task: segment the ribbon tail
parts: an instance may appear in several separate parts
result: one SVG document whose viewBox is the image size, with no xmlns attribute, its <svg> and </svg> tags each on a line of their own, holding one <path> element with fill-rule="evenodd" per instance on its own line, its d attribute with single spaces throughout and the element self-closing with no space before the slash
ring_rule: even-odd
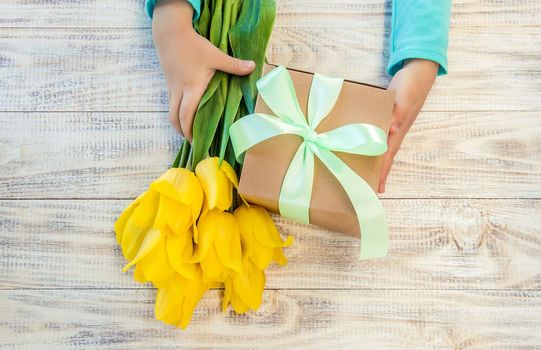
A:
<svg viewBox="0 0 541 350">
<path fill-rule="evenodd" d="M 309 208 L 311 199 L 314 173 L 314 153 L 303 142 L 298 149 L 287 171 L 282 184 L 279 200 L 279 210 L 281 215 L 285 217 L 304 224 L 309 224 Z"/>
<path fill-rule="evenodd" d="M 364 260 L 383 257 L 387 255 L 388 251 L 388 228 L 385 220 L 383 208 L 376 194 L 364 179 L 358 175 L 333 153 L 325 149 L 318 148 L 314 151 L 316 154 L 337 179 L 344 189 L 348 196 L 354 208 L 359 224 L 361 231 L 361 246 L 359 260 Z"/>
</svg>

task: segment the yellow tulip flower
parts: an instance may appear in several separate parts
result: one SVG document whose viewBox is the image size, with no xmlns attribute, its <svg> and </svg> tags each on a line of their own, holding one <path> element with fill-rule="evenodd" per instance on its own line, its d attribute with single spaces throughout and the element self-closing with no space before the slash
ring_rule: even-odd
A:
<svg viewBox="0 0 541 350">
<path fill-rule="evenodd" d="M 229 275 L 231 271 L 240 271 L 241 267 L 241 242 L 239 230 L 237 222 L 234 216 L 230 213 L 221 211 L 217 209 L 212 209 L 198 222 L 199 237 L 199 241 L 191 262 L 200 262 L 201 267 L 206 281 L 222 281 Z"/>
<path fill-rule="evenodd" d="M 132 260 L 136 255 L 148 231 L 154 222 L 158 207 L 159 199 L 159 193 L 150 189 L 139 197 L 139 203 L 133 206 L 129 206 L 121 215 L 115 224 L 115 228 L 117 231 L 117 238 L 120 238 L 120 243 L 124 257 L 128 260 Z M 132 212 L 128 219 L 125 219 L 126 213 L 129 213 L 131 210 Z M 125 220 L 125 224 L 123 226 L 121 221 Z"/>
<path fill-rule="evenodd" d="M 243 261 L 241 271 L 232 273 L 224 282 L 224 297 L 222 303 L 222 311 L 225 312 L 228 304 L 230 303 L 237 314 L 245 313 L 249 309 L 256 310 L 260 307 L 262 300 L 262 296 L 266 281 L 264 270 L 259 270 L 251 260 L 247 259 Z"/>
<path fill-rule="evenodd" d="M 192 171 L 182 168 L 171 168 L 151 184 L 150 188 L 160 193 L 160 206 L 154 224 L 155 227 L 160 228 L 167 225 L 177 234 L 186 232 L 196 222 L 202 207 L 204 195 L 203 190 L 199 181 Z"/>
<path fill-rule="evenodd" d="M 195 265 L 188 262 L 193 252 L 193 231 L 197 229 L 195 223 L 201 210 L 204 195 L 200 184 L 194 173 L 182 168 L 172 168 L 151 184 L 149 190 L 135 200 L 120 216 L 115 225 L 115 230 L 124 255 L 130 262 L 125 266 L 124 271 L 137 264 L 134 278 L 138 281 L 151 281 L 156 284 L 171 277 L 175 272 L 186 278 L 193 278 Z"/>
<path fill-rule="evenodd" d="M 264 270 L 273 260 L 280 265 L 285 265 L 287 260 L 282 251 L 282 247 L 289 247 L 293 242 L 293 236 L 289 235 L 285 241 L 283 241 L 276 227 L 274 222 L 268 213 L 264 208 L 253 205 L 248 206 L 242 205 L 235 210 L 234 215 L 238 222 L 242 241 L 243 251 L 243 259 L 250 259 L 255 265 L 257 269 Z"/>
<path fill-rule="evenodd" d="M 233 195 L 232 191 L 234 187 L 238 187 L 238 178 L 233 168 L 224 160 L 219 167 L 219 157 L 212 157 L 211 158 L 207 158 L 199 163 L 195 170 L 196 175 L 202 185 L 209 210 L 216 208 L 224 211 L 230 208 L 232 204 Z"/>
<path fill-rule="evenodd" d="M 115 223 L 116 237 L 128 262 L 123 271 L 135 266 L 134 279 L 140 283 L 151 282 L 158 290 L 155 308 L 156 319 L 184 328 L 189 324 L 196 306 L 206 291 L 224 285 L 223 311 L 231 304 L 236 313 L 243 313 L 251 309 L 256 310 L 260 307 L 266 280 L 264 270 L 273 260 L 282 266 L 288 262 L 281 249 L 292 244 L 293 236 L 282 239 L 273 221 L 265 209 L 257 206 L 242 205 L 232 214 L 226 211 L 232 206 L 233 188 L 238 186 L 238 179 L 232 167 L 224 161 L 218 168 L 218 158 L 208 158 L 197 165 L 195 174 L 185 169 L 175 168 L 169 170 L 151 184 L 149 190 L 141 195 L 125 209 Z"/>
<path fill-rule="evenodd" d="M 203 282 L 201 266 L 195 265 L 194 279 L 189 279 L 183 278 L 180 274 L 176 274 L 164 283 L 158 290 L 155 307 L 155 313 L 156 319 L 160 320 L 166 323 L 181 327 L 183 330 L 187 327 L 191 319 L 196 306 L 204 294 L 208 290 L 209 285 Z"/>
</svg>

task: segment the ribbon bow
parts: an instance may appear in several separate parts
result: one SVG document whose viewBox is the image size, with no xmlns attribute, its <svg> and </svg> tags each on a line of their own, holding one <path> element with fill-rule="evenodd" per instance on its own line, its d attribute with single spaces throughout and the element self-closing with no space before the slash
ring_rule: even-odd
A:
<svg viewBox="0 0 541 350">
<path fill-rule="evenodd" d="M 235 153 L 240 162 L 245 151 L 263 141 L 278 135 L 293 134 L 303 137 L 303 142 L 299 147 L 287 171 L 282 184 L 279 200 L 280 215 L 305 224 L 309 223 L 309 208 L 312 191 L 314 171 L 314 155 L 318 157 L 322 162 L 337 179 L 347 194 L 353 206 L 361 229 L 362 241 L 359 260 L 386 256 L 388 248 L 388 231 L 382 206 L 377 196 L 367 182 L 358 175 L 332 152 L 336 151 L 368 156 L 376 156 L 385 153 L 387 149 L 385 131 L 373 125 L 360 123 L 350 124 L 319 134 L 314 130 L 333 108 L 338 98 L 343 83 L 342 79 L 315 74 L 312 81 L 308 105 L 308 121 L 304 115 L 299 105 L 291 78 L 285 67 L 279 66 L 268 73 L 257 82 L 259 94 L 276 116 L 254 113 L 241 118 L 230 127 L 230 136 Z"/>
</svg>

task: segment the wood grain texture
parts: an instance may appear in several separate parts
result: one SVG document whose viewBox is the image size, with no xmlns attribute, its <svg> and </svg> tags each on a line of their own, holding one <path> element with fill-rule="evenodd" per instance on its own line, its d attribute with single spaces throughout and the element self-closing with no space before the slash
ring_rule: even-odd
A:
<svg viewBox="0 0 541 350">
<path fill-rule="evenodd" d="M 4 129 L 0 136 L 0 184 L 0 197 L 8 198 L 130 198 L 142 191 L 158 176 L 168 169 L 180 146 L 181 139 L 174 131 L 165 113 L 0 113 L 0 122 Z"/>
<path fill-rule="evenodd" d="M 166 170 L 179 146 L 180 138 L 174 134 L 166 113 L 40 113 L 0 113 L 0 123 L 4 131 L 0 135 L 0 198 L 133 198 L 145 189 L 150 182 Z M 541 198 L 541 125 L 539 112 L 423 112 L 409 133 L 397 157 L 384 198 L 451 198 Z"/>
<path fill-rule="evenodd" d="M 293 234 L 297 242 L 285 251 L 290 263 L 285 267 L 273 267 L 268 270 L 267 288 L 333 288 L 446 289 L 539 289 L 541 283 L 541 200 L 383 200 L 390 228 L 390 255 L 384 259 L 358 262 L 359 240 L 312 226 L 301 225 L 276 217 L 278 227 L 283 235 Z M 126 262 L 119 251 L 112 230 L 112 223 L 129 201 L 111 200 L 44 200 L 40 201 L 0 201 L 0 226 L 3 233 L 0 248 L 0 285 L 4 288 L 137 288 L 142 287 L 131 280 L 132 273 L 122 274 L 121 269 Z"/>
<path fill-rule="evenodd" d="M 285 251 L 290 263 L 285 268 L 269 267 L 262 309 L 242 316 L 219 311 L 222 290 L 210 290 L 198 306 L 192 325 L 184 332 L 153 321 L 154 289 L 132 282 L 132 272 L 121 274 L 124 261 L 114 239 L 111 225 L 121 210 L 157 176 L 167 168 L 180 142 L 167 121 L 168 96 L 150 36 L 150 23 L 143 10 L 144 0 L 3 0 L 0 11 L 0 349 L 164 349 L 191 348 L 250 349 L 255 348 L 326 349 L 541 349 L 541 98 L 541 6 L 538 0 L 453 0 L 449 54 L 449 76 L 439 79 L 423 111 L 398 153 L 383 201 L 391 232 L 390 256 L 386 259 L 358 262 L 359 240 L 274 217 L 281 233 L 295 235 L 296 243 Z M 390 0 L 277 0 L 278 16 L 267 56 L 271 62 L 384 86 L 390 81 L 384 70 L 389 53 Z"/>
<path fill-rule="evenodd" d="M 70 0 L 32 0 L 5 0 L 2 4 L 2 18 L 0 18 L 0 27 L 84 27 L 99 28 L 103 27 L 120 28 L 150 27 L 150 22 L 144 11 L 144 0 L 119 0 L 115 1 L 99 0 L 74 1 Z M 366 28 L 383 24 L 390 16 L 391 0 L 367 0 L 359 1 L 337 0 L 277 0 L 278 15 L 276 21 L 276 27 L 361 27 Z M 464 0 L 453 0 L 453 15 L 451 25 L 456 26 L 525 26 L 541 24 L 541 7 L 537 0 L 492 1 Z"/>
<path fill-rule="evenodd" d="M 5 29 L 0 29 L 0 111 L 168 111 L 166 86 L 152 45 L 150 31 L 146 29 L 123 30 L 119 29 Z M 451 34 L 449 57 L 451 63 L 449 76 L 439 79 L 425 107 L 424 111 L 525 110 L 541 110 L 541 85 L 536 77 L 541 72 L 538 63 L 541 58 L 541 30 L 537 27 L 496 27 L 483 30 L 476 28 L 455 28 Z M 383 28 L 367 28 L 363 30 L 352 30 L 348 28 L 293 28 L 276 28 L 273 34 L 268 52 L 268 61 L 305 70 L 336 75 L 359 81 L 386 86 L 389 78 L 384 71 L 388 56 L 387 34 Z M 493 50 L 502 37 L 506 37 L 506 43 Z"/>
<path fill-rule="evenodd" d="M 207 293 L 196 309 L 191 325 L 184 332 L 153 320 L 154 290 L 133 290 L 57 291 L 0 291 L 0 303 L 4 319 L 0 324 L 0 343 L 10 349 L 46 348 L 63 349 L 172 349 L 214 348 L 225 349 L 281 348 L 288 349 L 356 349 L 368 343 L 370 349 L 536 349 L 541 341 L 539 326 L 541 319 L 541 293 L 537 291 L 346 291 L 297 290 L 265 291 L 263 304 L 258 311 L 239 316 L 229 309 L 225 315 L 220 312 L 221 291 L 214 290 Z"/>
</svg>

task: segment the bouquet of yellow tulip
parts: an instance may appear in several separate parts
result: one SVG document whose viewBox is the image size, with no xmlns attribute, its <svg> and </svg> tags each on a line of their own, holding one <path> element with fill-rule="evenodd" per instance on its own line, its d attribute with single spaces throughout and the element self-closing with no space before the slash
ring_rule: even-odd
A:
<svg viewBox="0 0 541 350">
<path fill-rule="evenodd" d="M 265 209 L 245 203 L 239 203 L 237 192 L 239 166 L 236 162 L 229 140 L 228 128 L 236 119 L 253 111 L 256 93 L 255 81 L 261 76 L 264 54 L 270 35 L 275 14 L 274 0 L 204 0 L 200 19 L 194 24 L 197 31 L 223 50 L 240 58 L 256 58 L 257 71 L 247 78 L 232 77 L 218 71 L 210 83 L 195 115 L 193 145 L 184 141 L 172 168 L 151 183 L 150 187 L 123 211 L 114 226 L 117 240 L 128 263 L 123 272 L 134 266 L 134 280 L 143 283 L 150 282 L 158 289 L 155 307 L 155 318 L 184 329 L 189 323 L 198 302 L 209 288 L 224 288 L 222 307 L 224 313 L 230 303 L 237 314 L 259 309 L 266 280 L 264 271 L 273 261 L 282 266 L 288 262 L 281 249 L 292 244 L 293 236 L 282 239 L 273 221 Z"/>
</svg>

